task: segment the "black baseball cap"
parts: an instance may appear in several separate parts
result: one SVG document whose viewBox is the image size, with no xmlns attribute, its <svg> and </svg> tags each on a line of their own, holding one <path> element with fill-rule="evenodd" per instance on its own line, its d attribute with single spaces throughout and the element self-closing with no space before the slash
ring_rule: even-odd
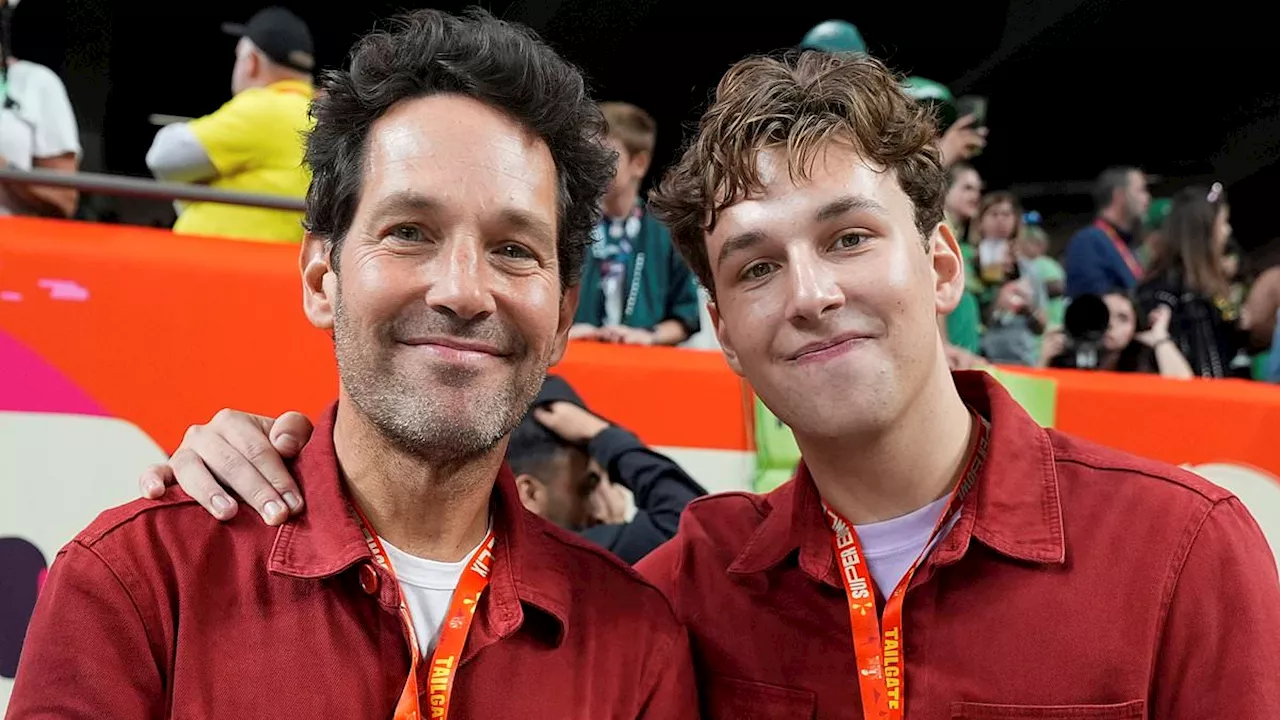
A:
<svg viewBox="0 0 1280 720">
<path fill-rule="evenodd" d="M 223 31 L 234 36 L 247 38 L 269 58 L 280 65 L 302 72 L 312 72 L 315 67 L 313 39 L 305 21 L 284 7 L 269 7 L 255 13 L 246 24 L 224 23 L 222 27 Z"/>
</svg>

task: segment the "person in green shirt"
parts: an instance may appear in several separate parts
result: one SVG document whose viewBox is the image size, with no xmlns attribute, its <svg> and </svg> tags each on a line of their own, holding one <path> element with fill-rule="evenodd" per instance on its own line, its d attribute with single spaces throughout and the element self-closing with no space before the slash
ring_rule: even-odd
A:
<svg viewBox="0 0 1280 720">
<path fill-rule="evenodd" d="M 642 345 L 677 345 L 700 329 L 700 305 L 695 278 L 674 247 L 669 231 L 657 218 L 646 212 L 639 188 L 649 167 L 656 138 L 656 125 L 649 113 L 628 103 L 608 102 L 600 105 L 607 124 L 606 142 L 618 155 L 616 175 L 603 200 L 603 216 L 593 232 L 593 245 L 587 254 L 572 338 Z"/>
</svg>

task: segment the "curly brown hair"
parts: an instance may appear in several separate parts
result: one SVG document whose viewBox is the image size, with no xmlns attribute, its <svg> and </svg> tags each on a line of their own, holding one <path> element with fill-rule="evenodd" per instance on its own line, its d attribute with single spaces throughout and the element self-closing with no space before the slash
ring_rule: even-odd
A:
<svg viewBox="0 0 1280 720">
<path fill-rule="evenodd" d="M 718 213 L 747 196 L 763 191 L 756 158 L 763 149 L 786 148 L 792 178 L 808 179 L 814 159 L 829 142 L 847 143 L 872 166 L 892 171 L 914 206 L 916 227 L 927 237 L 942 219 L 945 175 L 936 141 L 938 132 L 932 112 L 903 93 L 899 78 L 882 63 L 868 56 L 791 51 L 779 56 L 754 56 L 736 63 L 719 82 L 713 102 L 701 118 L 696 135 L 677 164 L 669 170 L 651 195 L 650 206 L 671 230 L 676 245 L 703 285 L 715 296 L 704 234 L 714 229 Z"/>
</svg>

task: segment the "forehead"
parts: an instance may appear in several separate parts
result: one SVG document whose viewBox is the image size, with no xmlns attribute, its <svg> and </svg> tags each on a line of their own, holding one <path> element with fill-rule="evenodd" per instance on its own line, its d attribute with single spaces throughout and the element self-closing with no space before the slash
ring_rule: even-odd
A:
<svg viewBox="0 0 1280 720">
<path fill-rule="evenodd" d="M 477 100 L 456 95 L 437 95 L 400 102 L 374 123 L 368 140 L 362 201 L 399 193 L 425 194 L 438 204 L 480 212 L 502 212 L 513 208 L 539 217 L 554 226 L 557 204 L 557 177 L 554 161 L 546 144 L 507 115 Z"/>
<path fill-rule="evenodd" d="M 785 149 L 769 149 L 758 152 L 756 160 L 761 190 L 727 207 L 718 214 L 713 232 L 707 234 L 710 256 L 714 258 L 727 238 L 746 232 L 758 232 L 770 235 L 783 235 L 805 224 L 818 224 L 824 221 L 821 210 L 835 201 L 846 198 L 868 200 L 884 209 L 890 219 L 911 222 L 912 205 L 893 171 L 870 164 L 850 147 L 840 143 L 829 143 L 815 154 L 803 177 L 789 166 Z"/>
<path fill-rule="evenodd" d="M 1104 296 L 1104 301 L 1112 312 L 1119 313 L 1127 313 L 1130 308 L 1130 302 L 1122 296 L 1113 293 Z"/>
</svg>

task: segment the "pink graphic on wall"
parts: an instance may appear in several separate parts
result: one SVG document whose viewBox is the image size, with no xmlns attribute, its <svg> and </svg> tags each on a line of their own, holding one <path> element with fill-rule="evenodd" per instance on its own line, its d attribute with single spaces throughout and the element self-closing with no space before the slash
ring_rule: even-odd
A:
<svg viewBox="0 0 1280 720">
<path fill-rule="evenodd" d="M 0 411 L 63 413 L 100 416 L 110 415 L 104 408 L 58 369 L 4 331 L 0 329 L 0 367 L 5 369 L 0 375 Z"/>
</svg>

